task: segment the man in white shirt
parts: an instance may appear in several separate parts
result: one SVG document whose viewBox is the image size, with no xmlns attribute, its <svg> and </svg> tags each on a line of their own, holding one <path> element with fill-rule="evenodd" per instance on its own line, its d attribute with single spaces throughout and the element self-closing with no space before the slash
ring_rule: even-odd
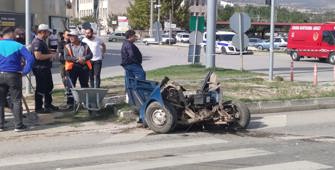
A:
<svg viewBox="0 0 335 170">
<path fill-rule="evenodd" d="M 85 30 L 85 35 L 86 37 L 81 41 L 88 45 L 90 49 L 93 54 L 93 56 L 91 60 L 92 64 L 92 69 L 90 73 L 90 86 L 94 88 L 100 88 L 100 84 L 101 80 L 100 77 L 102 65 L 103 55 L 105 54 L 106 50 L 106 46 L 104 42 L 99 38 L 93 35 L 93 29 L 91 28 L 89 28 Z"/>
</svg>

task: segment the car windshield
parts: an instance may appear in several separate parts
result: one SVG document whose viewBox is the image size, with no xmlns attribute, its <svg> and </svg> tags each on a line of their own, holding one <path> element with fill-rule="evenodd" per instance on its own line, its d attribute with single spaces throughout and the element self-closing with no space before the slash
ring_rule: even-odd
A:
<svg viewBox="0 0 335 170">
<path fill-rule="evenodd" d="M 221 41 L 232 41 L 232 39 L 234 35 L 235 34 L 223 34 L 225 35 L 221 34 L 217 34 L 216 36 L 216 40 Z"/>
</svg>

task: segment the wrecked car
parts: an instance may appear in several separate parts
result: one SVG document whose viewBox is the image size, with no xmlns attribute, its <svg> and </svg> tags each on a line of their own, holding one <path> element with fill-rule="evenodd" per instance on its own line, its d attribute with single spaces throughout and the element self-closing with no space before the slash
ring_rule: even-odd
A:
<svg viewBox="0 0 335 170">
<path fill-rule="evenodd" d="M 129 103 L 135 105 L 139 110 L 139 119 L 152 130 L 157 133 L 167 133 L 171 132 L 179 125 L 189 125 L 196 124 L 222 126 L 238 129 L 246 129 L 250 121 L 250 113 L 246 105 L 240 102 L 228 101 L 223 101 L 222 96 L 221 85 L 218 81 L 216 74 L 210 71 L 205 78 L 203 84 L 197 91 L 192 93 L 176 82 L 171 80 L 166 76 L 160 83 L 152 81 L 147 81 L 132 79 L 128 79 L 129 87 L 128 93 L 129 99 Z"/>
</svg>

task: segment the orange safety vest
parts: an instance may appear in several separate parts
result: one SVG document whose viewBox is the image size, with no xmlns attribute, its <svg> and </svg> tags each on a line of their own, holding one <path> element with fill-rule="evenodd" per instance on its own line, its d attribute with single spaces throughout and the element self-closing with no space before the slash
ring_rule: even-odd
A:
<svg viewBox="0 0 335 170">
<path fill-rule="evenodd" d="M 67 71 L 71 71 L 73 69 L 74 63 L 75 62 L 69 61 L 65 61 L 65 70 Z M 67 48 L 68 52 L 68 55 L 72 57 L 74 57 L 73 54 L 71 47 L 67 47 L 69 46 L 67 45 L 64 47 Z M 88 67 L 89 70 L 92 70 L 92 65 L 90 61 L 91 60 L 87 60 L 85 63 Z M 86 52 L 87 54 L 87 50 L 86 48 Z"/>
</svg>

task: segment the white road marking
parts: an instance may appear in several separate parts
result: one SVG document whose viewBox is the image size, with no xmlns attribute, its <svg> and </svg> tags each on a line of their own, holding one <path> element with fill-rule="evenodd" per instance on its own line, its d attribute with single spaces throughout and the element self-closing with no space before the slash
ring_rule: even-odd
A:
<svg viewBox="0 0 335 170">
<path fill-rule="evenodd" d="M 114 155 L 127 153 L 147 151 L 151 151 L 167 149 L 178 148 L 191 147 L 204 145 L 223 144 L 228 142 L 228 141 L 211 137 L 207 137 L 203 138 L 181 139 L 169 141 L 164 141 L 144 143 L 138 143 L 126 145 L 122 145 L 101 147 L 90 148 L 86 149 L 68 150 L 64 151 L 43 153 L 31 154 L 16 155 L 5 157 L 0 158 L 0 167 L 18 165 L 47 162 L 52 161 L 58 161 L 63 160 L 83 158 L 110 155 Z"/>
<path fill-rule="evenodd" d="M 333 167 L 321 164 L 308 161 L 297 161 L 295 162 L 291 162 L 275 164 L 260 166 L 250 167 L 246 168 L 234 169 L 237 170 L 270 170 L 268 169 L 275 170 L 313 170 L 326 169 L 333 168 Z"/>
<path fill-rule="evenodd" d="M 65 169 L 63 170 L 108 170 L 112 169 L 123 170 L 134 170 L 132 169 L 141 170 L 159 168 L 184 165 L 193 164 L 197 164 L 201 163 L 219 161 L 233 159 L 261 156 L 273 154 L 274 153 L 270 152 L 253 148 L 246 148 L 244 149 L 237 149 L 225 151 L 209 152 L 193 154 L 183 155 L 176 155 L 178 156 L 160 158 L 135 161 L 122 162 L 107 164 L 96 165 L 83 167 L 77 167 Z"/>
</svg>

